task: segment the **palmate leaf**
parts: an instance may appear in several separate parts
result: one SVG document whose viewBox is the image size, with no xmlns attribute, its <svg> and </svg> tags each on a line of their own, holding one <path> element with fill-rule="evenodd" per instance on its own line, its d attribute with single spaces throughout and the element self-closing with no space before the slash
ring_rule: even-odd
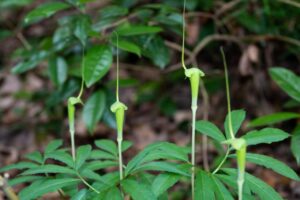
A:
<svg viewBox="0 0 300 200">
<path fill-rule="evenodd" d="M 36 151 L 25 155 L 25 159 L 26 158 L 32 161 L 36 162 L 40 164 L 42 164 L 44 159 L 43 158 L 42 154 L 38 151 Z"/>
<path fill-rule="evenodd" d="M 245 119 L 246 114 L 244 110 L 234 110 L 232 111 L 231 112 L 232 124 L 233 134 L 236 135 L 236 134 L 240 128 L 242 124 Z M 227 115 L 225 120 L 224 125 L 225 130 L 226 138 L 229 139 L 231 138 L 229 130 L 229 115 Z"/>
<path fill-rule="evenodd" d="M 290 136 L 289 134 L 279 129 L 273 128 L 263 128 L 265 129 L 251 131 L 246 134 L 247 135 L 242 136 L 246 141 L 248 146 L 250 145 L 254 145 L 264 143 L 270 144 L 270 143 L 282 141 Z"/>
<path fill-rule="evenodd" d="M 147 184 L 135 181 L 136 180 L 130 179 L 126 179 L 121 182 L 121 185 L 125 192 L 131 196 L 133 200 L 157 200 L 157 198 L 152 190 L 151 186 Z"/>
<path fill-rule="evenodd" d="M 112 187 L 107 190 L 102 192 L 101 193 L 101 194 L 97 196 L 98 197 L 94 200 L 98 199 L 96 200 L 121 200 L 125 199 L 123 198 L 121 193 L 119 189 L 116 187 Z"/>
<path fill-rule="evenodd" d="M 45 177 L 41 176 L 18 176 L 18 177 L 11 179 L 10 178 L 8 182 L 9 186 L 14 186 L 19 184 L 28 182 L 32 182 L 39 179 L 43 179 Z"/>
<path fill-rule="evenodd" d="M 181 178 L 181 176 L 173 173 L 164 173 L 155 177 L 154 181 L 152 183 L 152 190 L 156 196 L 157 197 L 158 197 L 168 190 L 171 187 Z"/>
<path fill-rule="evenodd" d="M 261 180 L 255 177 L 248 173 L 246 173 L 245 176 L 245 181 L 253 193 L 257 194 L 258 197 L 263 200 L 267 199 L 278 200 L 283 200 L 281 196 L 270 186 Z M 235 169 L 228 168 L 226 169 L 222 169 L 224 172 L 234 178 L 238 177 L 237 176 L 237 170 Z"/>
<path fill-rule="evenodd" d="M 269 168 L 278 173 L 289 178 L 296 180 L 300 180 L 298 175 L 297 175 L 295 171 L 288 166 L 282 162 L 271 157 L 263 155 L 251 153 L 247 153 L 246 157 L 247 161 L 248 162 L 253 163 Z M 236 157 L 235 155 L 231 155 L 228 157 Z"/>
<path fill-rule="evenodd" d="M 207 121 L 201 120 L 196 122 L 196 130 L 201 133 L 210 137 L 215 140 L 219 142 L 225 141 L 226 140 L 223 133 L 219 130 L 217 126 L 216 126 L 212 123 Z"/>
<path fill-rule="evenodd" d="M 22 190 L 19 194 L 20 199 L 25 200 L 31 200 L 36 199 L 41 196 L 47 193 L 56 191 L 64 187 L 74 185 L 79 183 L 80 181 L 79 179 L 69 178 L 60 178 L 52 179 L 46 178 L 43 180 L 39 180 L 34 182 L 29 186 Z"/>
<path fill-rule="evenodd" d="M 202 170 L 201 170 L 196 174 L 195 187 L 195 199 L 200 200 L 202 200 L 215 199 L 214 190 L 214 183 L 212 178 L 211 175 L 206 172 Z"/>
<path fill-rule="evenodd" d="M 87 195 L 88 191 L 87 189 L 81 189 L 78 193 L 71 198 L 71 200 L 86 200 L 87 199 Z"/>
<path fill-rule="evenodd" d="M 117 160 L 117 158 L 113 155 L 105 151 L 99 150 L 93 150 L 90 155 L 90 158 L 88 159 L 97 160 L 101 159 L 106 160 Z"/>
<path fill-rule="evenodd" d="M 108 161 L 94 161 L 88 162 L 84 164 L 83 168 L 87 168 L 94 171 L 102 169 L 109 167 L 111 167 L 118 166 L 118 162 L 114 161 L 106 160 Z"/>
</svg>

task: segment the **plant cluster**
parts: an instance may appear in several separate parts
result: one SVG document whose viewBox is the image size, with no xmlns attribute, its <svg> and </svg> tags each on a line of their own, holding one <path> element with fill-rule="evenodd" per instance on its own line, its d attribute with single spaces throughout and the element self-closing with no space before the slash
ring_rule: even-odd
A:
<svg viewBox="0 0 300 200">
<path fill-rule="evenodd" d="M 32 23 L 51 16 L 57 12 L 72 7 L 78 9 L 79 14 L 67 17 L 60 21 L 60 26 L 56 31 L 53 38 L 46 38 L 42 45 L 47 51 L 37 51 L 34 56 L 24 55 L 26 59 L 13 68 L 13 73 L 22 73 L 34 68 L 39 62 L 47 57 L 51 58 L 49 70 L 50 76 L 54 83 L 60 87 L 55 96 L 68 95 L 68 116 L 71 148 L 64 148 L 62 140 L 55 140 L 49 143 L 43 153 L 36 151 L 25 156 L 26 160 L 21 162 L 3 167 L 0 172 L 6 172 L 13 169 L 21 170 L 20 174 L 16 178 L 0 177 L 0 182 L 8 197 L 13 200 L 19 199 L 24 200 L 36 199 L 48 193 L 57 191 L 63 198 L 95 200 L 124 199 L 128 196 L 134 200 L 152 200 L 179 199 L 172 192 L 170 188 L 179 182 L 192 185 L 189 197 L 194 200 L 221 199 L 219 200 L 248 199 L 267 199 L 278 200 L 283 199 L 275 190 L 262 180 L 246 172 L 246 166 L 248 162 L 263 166 L 291 179 L 299 181 L 299 176 L 289 167 L 280 161 L 268 156 L 247 152 L 247 146 L 277 142 L 287 139 L 290 135 L 282 130 L 275 128 L 266 128 L 258 130 L 252 130 L 237 138 L 237 134 L 246 116 L 244 109 L 231 111 L 229 83 L 225 55 L 222 48 L 221 53 L 224 62 L 228 113 L 224 123 L 224 133 L 214 124 L 205 120 L 196 121 L 196 116 L 198 101 L 199 89 L 204 73 L 195 66 L 190 68 L 185 65 L 185 5 L 182 20 L 180 15 L 168 6 L 163 7 L 164 11 L 157 20 L 161 24 L 173 22 L 169 27 L 182 25 L 182 66 L 184 70 L 184 75 L 190 80 L 192 121 L 191 147 L 181 147 L 175 144 L 167 142 L 157 142 L 149 145 L 126 163 L 123 162 L 122 153 L 131 147 L 132 143 L 123 139 L 123 127 L 127 106 L 119 100 L 119 49 L 152 59 L 155 64 L 163 67 L 166 63 L 166 58 L 157 58 L 156 50 L 165 51 L 160 45 L 162 41 L 160 36 L 153 34 L 162 31 L 159 26 L 134 25 L 127 23 L 117 28 L 109 26 L 114 19 L 126 15 L 129 11 L 119 6 L 111 6 L 101 11 L 101 22 L 92 25 L 91 21 L 85 14 L 85 4 L 90 1 L 80 0 L 69 0 L 65 2 L 53 2 L 42 5 L 29 13 L 25 19 L 25 23 Z M 83 118 L 91 133 L 107 108 L 103 90 L 97 91 L 85 102 L 82 98 L 85 86 L 89 88 L 96 83 L 108 72 L 113 60 L 113 50 L 108 44 L 94 45 L 88 41 L 89 36 L 94 36 L 99 40 L 109 41 L 116 49 L 116 65 L 117 70 L 115 103 L 111 102 L 111 115 L 114 114 L 117 142 L 105 139 L 95 141 L 93 145 L 75 146 L 76 132 L 75 128 L 76 108 L 83 104 Z M 213 170 L 205 170 L 196 165 L 195 159 L 196 133 L 208 136 L 218 148 L 219 152 L 222 157 Z M 72 74 L 81 78 L 81 83 L 70 82 L 66 86 L 67 78 L 66 61 L 59 55 L 67 49 L 74 50 L 72 46 L 78 46 L 77 54 L 83 54 L 82 64 Z M 158 9 L 163 5 L 150 4 L 133 13 L 135 17 L 143 16 L 140 20 L 147 17 L 147 12 Z M 16 195 L 11 188 L 22 183 L 29 184 Z M 236 161 L 237 167 L 233 169 L 224 165 L 229 158 Z M 150 46 L 145 45 L 143 51 L 135 43 L 142 44 L 145 40 L 151 42 Z M 99 31 L 105 33 L 101 38 L 96 37 Z M 65 94 L 66 87 L 75 91 Z M 76 90 L 80 90 L 79 95 L 71 97 Z M 116 28 L 112 32 L 105 34 L 112 28 Z M 124 3 L 130 4 L 131 0 Z"/>
</svg>

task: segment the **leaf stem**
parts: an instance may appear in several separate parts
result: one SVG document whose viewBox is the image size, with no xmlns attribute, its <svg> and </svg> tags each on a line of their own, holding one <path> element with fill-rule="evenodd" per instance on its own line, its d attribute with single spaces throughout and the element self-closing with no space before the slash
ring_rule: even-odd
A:
<svg viewBox="0 0 300 200">
<path fill-rule="evenodd" d="M 212 174 L 216 174 L 220 169 L 227 159 L 230 152 L 230 148 L 228 146 L 226 153 L 224 157 L 220 163 L 217 167 L 212 173 Z"/>
<path fill-rule="evenodd" d="M 100 193 L 100 192 L 88 183 L 77 171 L 77 175 L 79 178 L 85 185 L 98 194 Z"/>
<path fill-rule="evenodd" d="M 83 95 L 84 85 L 85 80 L 84 75 L 84 66 L 85 68 L 84 63 L 85 63 L 84 60 L 85 51 L 85 47 L 83 45 L 82 50 L 83 48 L 82 52 L 82 56 L 81 71 L 82 78 L 81 82 L 81 86 L 80 91 L 77 97 L 79 99 L 81 99 L 82 93 Z"/>
<path fill-rule="evenodd" d="M 118 137 L 117 141 L 118 143 L 118 149 L 119 165 L 120 181 L 124 178 L 123 173 L 123 167 L 122 152 L 122 141 L 123 139 Z M 118 135 L 122 135 L 122 133 L 118 133 Z"/>
<path fill-rule="evenodd" d="M 10 200 L 19 200 L 18 196 L 17 195 L 12 189 L 12 188 L 8 186 L 6 182 L 6 178 L 3 178 L 0 174 L 0 187 L 3 187 L 3 190 L 7 196 Z"/>
</svg>

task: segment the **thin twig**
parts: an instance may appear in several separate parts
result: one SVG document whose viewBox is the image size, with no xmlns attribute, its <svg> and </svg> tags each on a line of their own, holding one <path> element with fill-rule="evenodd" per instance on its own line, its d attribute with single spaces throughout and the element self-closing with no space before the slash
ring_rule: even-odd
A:
<svg viewBox="0 0 300 200">
<path fill-rule="evenodd" d="M 241 0 L 234 0 L 232 1 L 231 1 L 225 4 L 219 9 L 217 11 L 215 14 L 216 19 L 217 18 L 233 8 L 241 2 Z"/>
</svg>

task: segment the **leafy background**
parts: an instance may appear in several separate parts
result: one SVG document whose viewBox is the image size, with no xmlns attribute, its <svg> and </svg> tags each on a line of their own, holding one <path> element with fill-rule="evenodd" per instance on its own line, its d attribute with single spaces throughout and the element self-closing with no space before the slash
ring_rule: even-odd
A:
<svg viewBox="0 0 300 200">
<path fill-rule="evenodd" d="M 182 20 L 181 16 L 182 2 L 173 0 L 155 1 L 130 1 L 126 0 L 106 1 L 80 0 L 52 1 L 34 0 L 1 0 L 0 5 L 0 71 L 0 95 L 0 136 L 1 166 L 18 161 L 24 153 L 43 148 L 52 138 L 62 138 L 68 143 L 66 108 L 66 101 L 69 96 L 78 94 L 83 73 L 85 78 L 84 107 L 79 109 L 77 117 L 77 140 L 79 144 L 93 143 L 93 140 L 101 138 L 115 139 L 114 129 L 115 125 L 112 113 L 108 109 L 114 100 L 116 41 L 115 31 L 119 33 L 121 88 L 121 98 L 129 107 L 126 117 L 125 138 L 135 143 L 134 148 L 125 154 L 125 160 L 151 142 L 159 140 L 167 140 L 182 145 L 187 145 L 190 139 L 188 134 L 190 117 L 189 104 L 189 82 L 185 80 L 180 64 L 180 52 Z M 202 100 L 199 106 L 198 119 L 207 118 L 219 125 L 223 123 L 226 113 L 223 70 L 219 48 L 221 44 L 225 49 L 229 66 L 233 109 L 244 109 L 247 113 L 246 121 L 238 134 L 244 133 L 251 127 L 269 125 L 280 127 L 292 134 L 292 141 L 277 143 L 268 147 L 262 145 L 250 147 L 251 151 L 277 157 L 299 172 L 299 127 L 297 126 L 300 94 L 299 78 L 295 74 L 299 73 L 300 26 L 298 22 L 300 17 L 299 4 L 284 0 L 269 1 L 241 0 L 225 1 L 187 0 L 187 40 L 186 58 L 188 65 L 198 65 L 207 75 L 204 81 L 209 98 L 207 102 Z M 250 165 L 247 169 L 274 187 L 287 199 L 299 199 L 299 183 L 288 180 L 271 172 Z M 217 161 L 216 156 L 217 150 L 209 140 L 208 147 L 208 161 L 213 166 Z M 203 164 L 199 146 L 198 165 Z M 82 73 L 82 65 L 86 66 Z"/>
</svg>

